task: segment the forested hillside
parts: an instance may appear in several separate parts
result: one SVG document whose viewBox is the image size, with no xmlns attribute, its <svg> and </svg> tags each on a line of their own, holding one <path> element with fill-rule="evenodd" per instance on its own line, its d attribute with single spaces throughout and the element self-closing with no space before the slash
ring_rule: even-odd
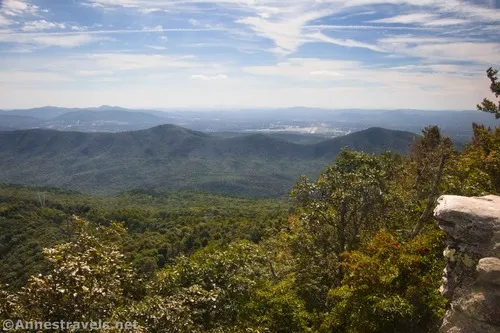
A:
<svg viewBox="0 0 500 333">
<path fill-rule="evenodd" d="M 222 138 L 172 125 L 162 125 L 146 130 L 115 133 L 95 133 L 63 132 L 47 130 L 31 130 L 0 132 L 0 166 L 2 170 L 0 182 L 64 188 L 95 194 L 113 194 L 138 188 L 162 191 L 181 190 L 200 191 L 251 196 L 285 196 L 300 175 L 316 176 L 325 165 L 333 161 L 343 147 L 374 153 L 390 150 L 397 152 L 407 152 L 408 146 L 417 136 L 413 133 L 374 128 L 314 144 L 299 144 L 260 134 L 254 134 L 229 138 Z"/>
<path fill-rule="evenodd" d="M 113 221 L 120 221 L 128 231 L 126 252 L 137 271 L 152 275 L 154 270 L 172 262 L 181 253 L 188 254 L 210 243 L 222 245 L 238 239 L 246 239 L 257 242 L 263 238 L 267 229 L 286 220 L 289 204 L 284 199 L 247 199 L 190 192 L 181 192 L 165 194 L 149 191 L 136 191 L 126 192 L 114 197 L 100 198 L 83 195 L 75 192 L 51 188 L 31 188 L 16 186 L 0 185 L 0 272 L 0 283 L 9 284 L 13 287 L 19 287 L 24 284 L 29 276 L 38 272 L 42 266 L 42 249 L 69 240 L 69 222 L 73 214 L 103 225 L 108 225 Z"/>
<path fill-rule="evenodd" d="M 108 198 L 97 198 L 57 189 L 4 186 L 0 187 L 0 222 L 2 233 L 0 240 L 0 318 L 48 321 L 85 321 L 92 317 L 107 321 L 135 321 L 135 332 L 435 332 L 447 302 L 438 292 L 443 268 L 443 236 L 434 223 L 431 214 L 435 198 L 442 193 L 468 195 L 500 193 L 500 128 L 489 130 L 481 126 L 474 126 L 475 136 L 463 153 L 456 152 L 450 139 L 441 135 L 437 127 L 426 127 L 421 138 L 413 143 L 407 156 L 388 152 L 373 154 L 342 150 L 334 163 L 327 166 L 317 180 L 302 179 L 292 188 L 289 201 L 244 199 L 192 193 L 163 193 L 152 191 L 135 191 Z"/>
</svg>

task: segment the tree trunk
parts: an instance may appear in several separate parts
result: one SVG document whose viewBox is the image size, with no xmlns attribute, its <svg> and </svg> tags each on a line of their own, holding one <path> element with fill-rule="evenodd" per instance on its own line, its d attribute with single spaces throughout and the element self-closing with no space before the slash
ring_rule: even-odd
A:
<svg viewBox="0 0 500 333">
<path fill-rule="evenodd" d="M 420 233 L 424 226 L 425 222 L 430 216 L 433 206 L 434 206 L 438 189 L 442 176 L 445 164 L 447 158 L 447 154 L 443 153 L 441 156 L 439 165 L 437 173 L 433 183 L 431 191 L 429 195 L 426 207 L 424 211 L 421 215 L 412 233 L 412 238 L 416 237 Z"/>
</svg>

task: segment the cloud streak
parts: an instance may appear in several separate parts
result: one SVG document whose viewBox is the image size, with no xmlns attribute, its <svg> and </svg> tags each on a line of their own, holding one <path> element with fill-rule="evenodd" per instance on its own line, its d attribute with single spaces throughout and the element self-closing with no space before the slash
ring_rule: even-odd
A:
<svg viewBox="0 0 500 333">
<path fill-rule="evenodd" d="M 77 47 L 82 45 L 94 43 L 99 41 L 108 40 L 108 37 L 97 37 L 86 34 L 80 34 L 70 33 L 66 34 L 50 33 L 17 33 L 10 31 L 0 31 L 0 42 L 6 43 L 36 45 L 41 47 L 56 46 L 66 48 L 70 48 Z"/>
<path fill-rule="evenodd" d="M 210 76 L 210 75 L 197 74 L 193 74 L 192 76 L 191 74 L 191 79 L 196 80 L 208 81 L 217 80 L 224 80 L 228 79 L 228 76 L 225 74 L 219 74 Z"/>
<path fill-rule="evenodd" d="M 32 4 L 28 1 L 22 0 L 3 0 L 0 9 L 0 13 L 4 15 L 12 17 L 27 16 L 38 16 L 40 12 L 40 8 L 37 6 Z"/>
<path fill-rule="evenodd" d="M 21 29 L 22 31 L 27 32 L 31 32 L 47 30 L 58 29 L 66 29 L 66 24 L 62 23 L 49 22 L 45 20 L 36 20 L 38 21 L 34 21 L 26 22 L 24 25 Z"/>
<path fill-rule="evenodd" d="M 421 24 L 425 26 L 441 26 L 458 25 L 463 24 L 470 23 L 470 21 L 464 19 L 450 18 L 441 18 L 439 15 L 427 13 L 413 13 L 411 14 L 399 15 L 387 18 L 380 19 L 371 21 L 368 23 L 379 23 L 386 24 L 384 23 L 397 24 Z"/>
<path fill-rule="evenodd" d="M 280 106 L 304 105 L 328 107 L 405 107 L 410 99 L 413 107 L 438 108 L 472 108 L 487 91 L 488 82 L 484 77 L 484 69 L 500 64 L 499 10 L 465 0 L 86 0 L 77 3 L 33 0 L 5 0 L 0 9 L 0 72 L 7 76 L 0 84 L 0 100 L 5 104 L 41 103 L 50 98 L 61 102 L 85 104 L 90 100 L 107 104 L 122 104 L 129 107 L 146 100 L 157 106 L 187 105 Z"/>
</svg>

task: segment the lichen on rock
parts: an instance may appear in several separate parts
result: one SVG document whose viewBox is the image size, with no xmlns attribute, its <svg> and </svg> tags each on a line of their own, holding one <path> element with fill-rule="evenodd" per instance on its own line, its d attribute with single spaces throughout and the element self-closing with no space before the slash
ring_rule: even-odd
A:
<svg viewBox="0 0 500 333">
<path fill-rule="evenodd" d="M 440 332 L 445 333 L 467 333 L 500 332 L 500 197 L 491 195 L 483 197 L 465 197 L 445 195 L 439 198 L 434 214 L 440 228 L 448 235 L 448 245 L 443 254 L 446 259 L 447 263 L 443 276 L 442 294 L 449 299 L 450 304 L 443 321 Z"/>
</svg>

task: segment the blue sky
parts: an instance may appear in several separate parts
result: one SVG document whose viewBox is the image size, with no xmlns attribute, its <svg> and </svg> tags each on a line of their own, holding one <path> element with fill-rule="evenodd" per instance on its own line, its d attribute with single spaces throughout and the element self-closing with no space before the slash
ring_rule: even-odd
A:
<svg viewBox="0 0 500 333">
<path fill-rule="evenodd" d="M 471 109 L 485 96 L 490 96 L 485 71 L 489 66 L 500 67 L 500 0 L 160 0 L 0 0 L 0 108 L 21 108 L 48 105 L 85 107 L 107 104 L 129 107 L 208 107 L 213 108 L 306 106 L 332 108 L 382 108 Z"/>
</svg>

